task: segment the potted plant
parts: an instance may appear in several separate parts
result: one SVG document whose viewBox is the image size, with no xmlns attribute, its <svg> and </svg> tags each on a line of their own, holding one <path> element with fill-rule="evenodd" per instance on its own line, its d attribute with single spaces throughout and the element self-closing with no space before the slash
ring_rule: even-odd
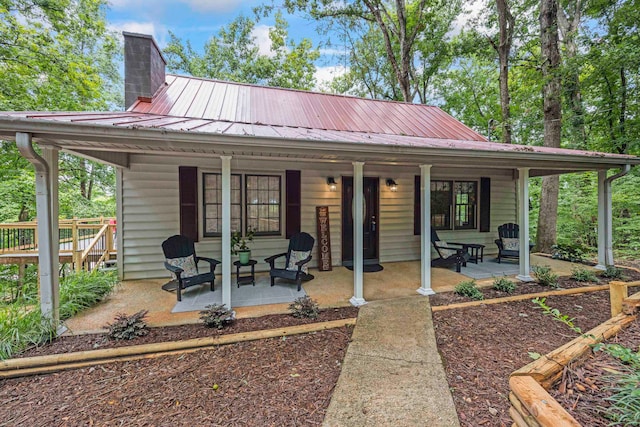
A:
<svg viewBox="0 0 640 427">
<path fill-rule="evenodd" d="M 253 239 L 254 235 L 254 231 L 250 228 L 249 228 L 244 236 L 238 231 L 233 232 L 231 238 L 231 244 L 232 248 L 231 251 L 233 255 L 238 255 L 241 264 L 248 264 L 251 257 L 251 251 L 248 245 Z"/>
</svg>

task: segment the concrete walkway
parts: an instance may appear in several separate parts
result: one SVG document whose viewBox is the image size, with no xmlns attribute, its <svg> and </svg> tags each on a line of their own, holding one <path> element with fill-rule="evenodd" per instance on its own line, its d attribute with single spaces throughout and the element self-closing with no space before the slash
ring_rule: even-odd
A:
<svg viewBox="0 0 640 427">
<path fill-rule="evenodd" d="M 351 342 L 347 351 L 340 376 L 332 397 L 323 425 L 344 427 L 357 426 L 460 426 L 441 360 L 437 348 L 428 298 L 398 298 L 400 299 L 373 302 L 361 307 Z"/>
</svg>

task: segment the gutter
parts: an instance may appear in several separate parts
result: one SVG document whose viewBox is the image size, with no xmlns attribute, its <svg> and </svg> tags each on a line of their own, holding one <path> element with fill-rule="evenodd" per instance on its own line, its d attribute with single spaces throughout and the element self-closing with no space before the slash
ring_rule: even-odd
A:
<svg viewBox="0 0 640 427">
<path fill-rule="evenodd" d="M 626 175 L 630 172 L 631 165 L 629 164 L 624 164 L 621 171 L 616 174 L 615 174 L 610 177 L 606 178 L 605 182 L 607 185 L 611 185 L 611 183 L 615 180 L 620 178 Z"/>
</svg>

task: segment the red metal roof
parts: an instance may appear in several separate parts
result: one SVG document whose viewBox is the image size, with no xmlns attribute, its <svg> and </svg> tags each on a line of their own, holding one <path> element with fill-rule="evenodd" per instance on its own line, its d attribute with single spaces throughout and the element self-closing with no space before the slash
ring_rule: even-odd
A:
<svg viewBox="0 0 640 427">
<path fill-rule="evenodd" d="M 484 137 L 453 118 L 437 107 L 415 104 L 365 99 L 346 96 L 243 84 L 171 75 L 167 75 L 165 86 L 156 93 L 151 102 L 138 101 L 131 106 L 130 112 L 238 123 L 325 130 L 345 131 L 471 141 L 487 141 Z"/>
</svg>

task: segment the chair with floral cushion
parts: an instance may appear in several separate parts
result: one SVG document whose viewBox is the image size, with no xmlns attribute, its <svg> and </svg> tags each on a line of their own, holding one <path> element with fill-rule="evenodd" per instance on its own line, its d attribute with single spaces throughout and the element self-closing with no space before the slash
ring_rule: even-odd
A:
<svg viewBox="0 0 640 427">
<path fill-rule="evenodd" d="M 181 302 L 181 291 L 188 287 L 205 283 L 210 283 L 210 290 L 214 292 L 215 268 L 221 262 L 211 258 L 199 257 L 196 255 L 194 243 L 190 238 L 182 235 L 175 235 L 162 242 L 162 248 L 166 259 L 164 265 L 166 269 L 170 271 L 176 284 L 177 296 L 177 300 Z M 200 273 L 197 265 L 201 261 L 209 263 L 209 271 Z"/>
<path fill-rule="evenodd" d="M 264 259 L 270 266 L 271 287 L 275 285 L 275 278 L 281 278 L 296 282 L 298 292 L 301 290 L 301 282 L 311 280 L 315 277 L 308 273 L 308 269 L 307 265 L 312 259 L 311 253 L 315 240 L 312 236 L 305 232 L 301 232 L 292 236 L 290 240 L 287 252 L 271 256 Z M 281 257 L 285 257 L 284 268 L 277 268 L 275 265 L 276 259 Z"/>
<path fill-rule="evenodd" d="M 494 241 L 498 247 L 498 255 L 497 260 L 500 264 L 502 258 L 512 258 L 519 259 L 519 225 L 514 223 L 509 223 L 499 226 L 498 229 L 499 238 Z M 529 242 L 529 249 L 532 249 L 534 245 Z"/>
</svg>

